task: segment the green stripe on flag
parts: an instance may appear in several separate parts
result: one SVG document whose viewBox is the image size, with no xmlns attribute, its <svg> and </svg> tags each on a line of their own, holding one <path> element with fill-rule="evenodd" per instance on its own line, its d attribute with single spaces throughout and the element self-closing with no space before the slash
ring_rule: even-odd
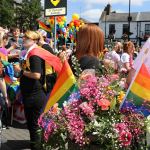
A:
<svg viewBox="0 0 150 150">
<path fill-rule="evenodd" d="M 129 101 L 133 101 L 131 102 L 133 103 L 137 106 L 141 106 L 143 104 L 144 100 L 144 99 L 141 98 L 135 94 L 131 91 L 130 90 L 127 96 L 127 100 Z"/>
<path fill-rule="evenodd" d="M 58 103 L 61 108 L 63 104 L 66 100 L 67 102 L 67 100 L 71 94 L 77 92 L 79 90 L 77 84 L 73 84 L 71 88 L 64 94 L 58 102 Z"/>
</svg>

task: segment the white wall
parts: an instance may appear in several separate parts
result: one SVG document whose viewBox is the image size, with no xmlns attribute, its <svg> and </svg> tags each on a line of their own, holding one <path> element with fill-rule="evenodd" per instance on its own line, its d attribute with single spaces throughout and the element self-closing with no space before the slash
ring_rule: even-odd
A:
<svg viewBox="0 0 150 150">
<path fill-rule="evenodd" d="M 128 22 L 110 22 L 108 23 L 107 21 L 106 26 L 106 30 L 107 28 L 106 33 L 106 37 L 108 37 L 109 33 L 109 24 L 115 24 L 116 33 L 115 36 L 117 38 L 121 38 L 123 33 L 123 24 L 128 24 Z M 136 38 L 137 36 L 137 22 L 131 22 L 130 32 L 134 33 L 129 37 L 133 38 Z M 150 22 L 141 22 L 141 33 L 142 31 L 145 35 L 145 24 L 150 24 Z M 104 32 L 105 35 L 105 22 L 100 22 L 99 24 L 102 29 Z M 140 30 L 140 25 L 139 28 L 138 30 Z"/>
<path fill-rule="evenodd" d="M 145 24 L 150 24 L 150 22 L 141 22 L 141 33 L 144 34 L 145 34 Z M 139 24 L 140 24 L 140 23 L 139 22 Z"/>
</svg>

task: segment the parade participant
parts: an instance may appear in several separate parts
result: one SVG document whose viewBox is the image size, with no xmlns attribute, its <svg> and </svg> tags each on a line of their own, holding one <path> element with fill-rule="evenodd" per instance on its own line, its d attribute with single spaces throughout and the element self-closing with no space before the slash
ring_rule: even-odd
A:
<svg viewBox="0 0 150 150">
<path fill-rule="evenodd" d="M 77 42 L 76 51 L 76 55 L 78 59 L 82 70 L 89 69 L 98 69 L 100 65 L 99 56 L 100 56 L 100 52 L 102 52 L 104 47 L 104 35 L 102 30 L 97 26 L 93 24 L 86 24 L 80 28 L 78 33 L 77 34 Z"/>
<path fill-rule="evenodd" d="M 5 98 L 7 105 L 9 102 L 7 97 L 7 93 L 6 84 L 4 78 L 4 74 L 2 60 L 7 61 L 8 59 L 8 53 L 6 48 L 5 47 L 6 41 L 8 41 L 8 36 L 5 34 L 6 33 L 1 31 L 0 34 L 0 89 L 2 93 L 4 98 Z"/>
<path fill-rule="evenodd" d="M 114 47 L 113 50 L 105 54 L 104 58 L 104 62 L 106 66 L 109 66 L 113 64 L 113 66 L 112 67 L 116 70 L 118 70 L 119 65 L 120 61 L 120 55 L 117 53 L 120 53 L 121 49 L 121 43 L 120 42 L 116 42 Z"/>
<path fill-rule="evenodd" d="M 38 31 L 40 35 L 40 39 L 38 43 L 42 48 L 48 51 L 53 54 L 54 54 L 54 52 L 52 48 L 50 46 L 46 41 L 47 37 L 47 32 L 41 29 L 38 30 Z"/>
<path fill-rule="evenodd" d="M 124 42 L 123 51 L 125 53 L 122 54 L 121 59 L 121 63 L 120 64 L 121 70 L 126 70 L 126 72 L 130 71 L 132 67 L 133 63 L 133 54 L 135 50 L 134 44 L 130 41 L 125 43 Z"/>
<path fill-rule="evenodd" d="M 8 40 L 8 38 L 7 34 L 3 31 L 1 31 L 0 34 L 0 90 L 2 94 L 2 96 L 0 96 L 0 104 L 2 108 L 3 112 L 2 118 L 3 128 L 6 128 L 4 127 L 8 128 L 8 108 L 10 105 L 10 103 L 8 99 L 6 84 L 4 78 L 5 76 L 3 62 L 1 61 L 8 61 L 8 52 L 6 48 L 5 47 Z"/>
<path fill-rule="evenodd" d="M 12 30 L 12 34 L 13 36 L 9 41 L 11 45 L 12 47 L 12 45 L 16 45 L 16 49 L 18 49 L 22 50 L 23 46 L 23 41 L 21 37 L 20 39 L 20 33 L 21 35 L 20 30 L 20 29 L 16 27 L 17 28 L 13 28 Z"/>
<path fill-rule="evenodd" d="M 149 44 L 148 46 L 146 45 L 144 45 L 143 49 L 140 51 L 136 59 L 135 60 L 131 70 L 130 71 L 127 79 L 127 83 L 129 86 L 132 81 L 135 75 L 135 74 L 139 67 L 146 55 L 150 56 L 150 51 L 148 48 L 148 52 L 146 54 L 145 51 L 147 48 L 148 47 L 149 47 L 150 43 L 150 38 L 149 38 L 147 43 Z"/>
<path fill-rule="evenodd" d="M 24 57 L 25 61 L 21 67 L 25 69 L 23 70 L 22 71 L 19 67 L 15 67 L 15 70 L 19 72 L 20 72 L 21 77 L 20 80 L 20 85 L 21 91 L 23 98 L 24 107 L 25 111 L 25 115 L 27 120 L 27 124 L 30 135 L 31 145 L 31 149 L 34 150 L 40 150 L 40 146 L 38 146 L 37 147 L 38 143 L 40 145 L 41 139 L 41 138 L 38 132 L 37 132 L 39 128 L 38 125 L 38 119 L 41 113 L 41 112 L 46 100 L 46 96 L 44 90 L 43 91 L 43 86 L 45 78 L 45 69 L 44 71 L 45 66 L 45 62 L 40 57 L 36 56 L 31 56 L 28 61 L 28 55 L 32 50 L 36 48 L 38 51 L 38 47 L 39 48 L 37 44 L 40 37 L 38 33 L 33 31 L 27 31 L 24 36 L 23 39 L 24 46 L 27 50 L 26 56 Z"/>
</svg>

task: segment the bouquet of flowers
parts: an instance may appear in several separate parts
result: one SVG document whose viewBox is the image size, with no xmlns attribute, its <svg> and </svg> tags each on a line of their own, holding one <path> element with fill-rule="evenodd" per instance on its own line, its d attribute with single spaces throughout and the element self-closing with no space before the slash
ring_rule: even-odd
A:
<svg viewBox="0 0 150 150">
<path fill-rule="evenodd" d="M 124 111 L 123 115 L 119 110 L 119 106 L 125 95 L 124 89 L 120 85 L 120 80 L 118 75 L 113 75 L 97 76 L 94 71 L 86 71 L 81 74 L 78 81 L 79 91 L 70 95 L 69 99 L 64 103 L 63 108 L 59 108 L 57 104 L 46 114 L 42 114 L 39 120 L 39 125 L 41 129 L 43 137 L 43 145 L 44 149 L 56 149 L 56 148 L 64 150 L 71 149 L 69 150 L 80 149 L 85 149 L 110 150 L 118 150 L 122 149 L 126 150 L 135 149 L 140 150 L 145 149 L 145 138 L 146 124 L 145 119 L 142 115 L 134 113 L 134 110 L 122 110 Z"/>
</svg>

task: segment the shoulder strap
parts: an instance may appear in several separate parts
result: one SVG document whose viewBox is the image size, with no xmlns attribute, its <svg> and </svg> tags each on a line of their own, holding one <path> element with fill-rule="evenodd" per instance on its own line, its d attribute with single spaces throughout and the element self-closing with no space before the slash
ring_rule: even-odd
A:
<svg viewBox="0 0 150 150">
<path fill-rule="evenodd" d="M 52 66 L 57 73 L 60 73 L 62 67 L 62 63 L 60 59 L 56 56 L 45 50 L 41 48 L 34 48 L 34 49 L 30 51 L 27 57 L 28 58 L 30 58 L 32 56 L 37 56 L 41 58 L 47 62 L 48 64 Z"/>
</svg>

